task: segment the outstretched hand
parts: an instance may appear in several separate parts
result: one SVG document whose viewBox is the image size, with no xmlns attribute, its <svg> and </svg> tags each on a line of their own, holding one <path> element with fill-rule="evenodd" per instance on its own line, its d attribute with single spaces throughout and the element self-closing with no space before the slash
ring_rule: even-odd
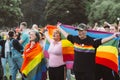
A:
<svg viewBox="0 0 120 80">
<path fill-rule="evenodd" d="M 120 32 L 117 32 L 115 33 L 114 34 L 115 37 L 120 37 Z"/>
<path fill-rule="evenodd" d="M 59 26 L 63 23 L 58 22 L 57 24 L 57 28 L 59 28 Z"/>
</svg>

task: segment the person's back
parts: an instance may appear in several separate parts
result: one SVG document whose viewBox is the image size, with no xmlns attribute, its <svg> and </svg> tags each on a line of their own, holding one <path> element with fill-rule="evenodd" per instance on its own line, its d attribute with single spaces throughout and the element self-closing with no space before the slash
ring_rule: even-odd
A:
<svg viewBox="0 0 120 80">
<path fill-rule="evenodd" d="M 29 41 L 29 35 L 27 29 L 26 31 L 27 27 L 27 23 L 25 22 L 21 22 L 20 25 L 21 34 L 21 38 L 20 41 L 19 39 L 20 45 L 21 43 L 24 48 L 25 46 Z"/>
<path fill-rule="evenodd" d="M 25 46 L 29 41 L 29 37 L 28 33 L 24 32 L 21 34 L 21 40 L 23 40 L 23 42 L 21 44 L 24 48 Z"/>
<path fill-rule="evenodd" d="M 10 69 L 11 69 L 12 80 L 16 80 L 16 75 L 17 73 L 20 69 L 22 65 L 23 60 L 22 55 L 20 51 L 24 50 L 23 49 L 22 45 L 19 43 L 17 39 L 14 39 L 14 34 L 16 34 L 12 31 L 9 31 L 8 36 L 9 34 L 10 41 L 9 46 L 10 44 L 10 57 L 12 58 L 11 63 L 12 65 Z"/>
<path fill-rule="evenodd" d="M 12 55 L 10 56 L 15 57 L 13 56 L 18 57 L 16 56 L 21 57 L 21 54 L 23 53 L 21 53 L 23 49 L 21 45 L 21 47 L 19 46 L 15 48 L 15 45 L 14 47 L 13 42 L 17 41 L 14 39 L 13 38 L 10 42 L 10 46 L 11 50 L 10 50 L 12 54 Z M 19 48 L 18 49 L 18 47 L 19 47 Z"/>
</svg>

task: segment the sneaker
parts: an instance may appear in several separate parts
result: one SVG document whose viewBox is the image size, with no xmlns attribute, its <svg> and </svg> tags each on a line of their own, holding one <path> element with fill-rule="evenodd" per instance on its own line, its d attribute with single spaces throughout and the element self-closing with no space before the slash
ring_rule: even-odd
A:
<svg viewBox="0 0 120 80">
<path fill-rule="evenodd" d="M 21 78 L 22 77 L 20 73 L 17 75 L 17 79 Z"/>
<path fill-rule="evenodd" d="M 73 74 L 70 75 L 74 78 L 75 78 L 75 75 Z"/>
</svg>

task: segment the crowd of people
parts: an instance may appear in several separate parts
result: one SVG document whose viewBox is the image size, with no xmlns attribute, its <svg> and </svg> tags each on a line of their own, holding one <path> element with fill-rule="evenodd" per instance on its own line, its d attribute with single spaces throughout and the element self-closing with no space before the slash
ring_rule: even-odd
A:
<svg viewBox="0 0 120 80">
<path fill-rule="evenodd" d="M 119 30 L 120 32 L 120 23 L 118 24 L 110 24 L 107 22 L 103 23 L 105 24 L 101 26 L 99 26 L 96 22 L 94 27 L 88 27 L 86 24 L 82 23 L 76 26 L 76 29 L 75 29 L 78 33 L 78 35 L 76 36 L 69 34 L 68 33 L 63 30 L 65 29 L 60 28 L 61 23 L 57 23 L 57 29 L 54 29 L 53 34 L 51 39 L 49 35 L 46 27 L 40 28 L 37 24 L 33 24 L 31 28 L 28 28 L 27 23 L 28 22 L 21 22 L 19 26 L 15 29 L 10 30 L 6 31 L 2 31 L 0 37 L 0 68 L 0 78 L 3 80 L 16 80 L 16 79 L 18 72 L 21 76 L 21 80 L 47 80 L 47 78 L 50 80 L 72 80 L 70 75 L 72 74 L 67 71 L 66 64 L 63 59 L 62 50 L 62 44 L 61 40 L 62 40 L 61 34 L 63 34 L 67 40 L 69 40 L 74 46 L 74 61 L 73 68 L 72 70 L 75 76 L 75 80 L 119 80 L 119 75 L 111 69 L 109 68 L 95 63 L 95 52 L 97 48 L 98 47 L 104 43 L 105 43 L 115 38 L 120 36 Z M 87 35 L 87 31 L 88 29 L 92 29 L 92 30 L 108 32 L 112 33 L 114 34 L 110 36 L 105 38 L 99 39 L 95 39 Z M 49 56 L 50 57 L 46 59 L 43 52 L 44 52 L 44 46 L 46 38 L 49 41 L 50 45 L 48 50 Z M 8 62 L 9 70 L 9 78 L 7 75 L 8 71 L 7 73 L 6 65 Z M 82 50 L 83 46 L 85 48 L 84 46 L 90 46 L 91 50 L 86 48 L 87 49 Z M 37 71 L 32 71 L 33 69 Z M 120 66 L 117 68 L 120 69 Z M 119 49 L 118 47 L 118 51 L 119 53 Z M 32 61 L 34 62 L 36 63 L 32 63 Z M 37 67 L 33 67 L 36 66 L 37 64 Z M 48 76 L 47 74 L 48 71 Z"/>
</svg>

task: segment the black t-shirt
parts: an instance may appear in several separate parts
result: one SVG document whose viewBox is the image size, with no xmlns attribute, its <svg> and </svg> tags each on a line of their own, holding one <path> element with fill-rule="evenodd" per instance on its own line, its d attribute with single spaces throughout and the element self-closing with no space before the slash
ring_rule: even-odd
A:
<svg viewBox="0 0 120 80">
<path fill-rule="evenodd" d="M 74 61 L 73 70 L 75 71 L 84 72 L 89 71 L 93 71 L 95 68 L 95 50 L 101 43 L 101 39 L 99 39 L 95 40 L 94 38 L 87 36 L 87 38 L 83 39 L 81 39 L 77 36 L 68 35 L 67 39 L 73 43 L 74 45 L 74 53 L 75 51 L 74 57 Z"/>
</svg>

